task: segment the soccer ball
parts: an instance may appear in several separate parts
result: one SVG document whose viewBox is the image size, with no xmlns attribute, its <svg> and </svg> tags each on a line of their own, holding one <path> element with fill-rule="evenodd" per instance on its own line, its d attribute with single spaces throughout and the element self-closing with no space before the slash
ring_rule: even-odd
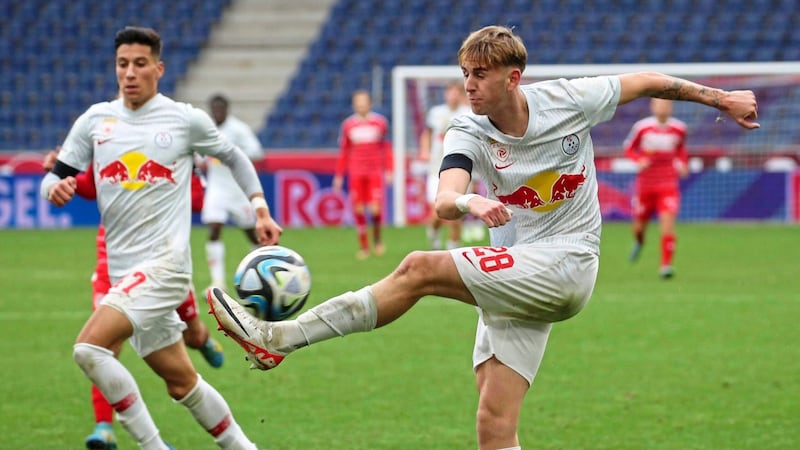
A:
<svg viewBox="0 0 800 450">
<path fill-rule="evenodd" d="M 284 320 L 300 310 L 308 298 L 311 286 L 310 272 L 302 257 L 296 252 L 288 248 L 276 245 L 260 247 L 252 251 L 243 258 L 235 271 L 234 284 L 239 297 L 239 303 L 256 317 L 263 320 L 276 321 Z"/>
</svg>

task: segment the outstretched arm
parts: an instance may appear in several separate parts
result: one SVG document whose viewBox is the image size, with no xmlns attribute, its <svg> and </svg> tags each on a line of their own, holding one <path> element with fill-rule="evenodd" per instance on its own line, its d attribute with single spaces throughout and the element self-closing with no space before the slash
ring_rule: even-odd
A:
<svg viewBox="0 0 800 450">
<path fill-rule="evenodd" d="M 758 112 L 756 99 L 754 93 L 748 90 L 727 91 L 702 85 L 691 81 L 655 72 L 641 72 L 619 75 L 621 86 L 619 104 L 621 105 L 642 97 L 651 97 L 694 102 L 713 107 L 728 115 L 738 124 L 744 128 L 749 129 L 759 128 L 760 124 L 756 122 Z"/>
</svg>

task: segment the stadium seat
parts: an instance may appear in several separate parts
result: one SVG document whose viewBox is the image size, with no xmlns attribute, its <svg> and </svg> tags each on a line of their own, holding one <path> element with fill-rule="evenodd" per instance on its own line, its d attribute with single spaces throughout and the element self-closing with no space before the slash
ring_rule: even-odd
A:
<svg viewBox="0 0 800 450">
<path fill-rule="evenodd" d="M 209 2 L 198 0 L 179 0 L 171 2 L 124 3 L 78 0 L 67 2 L 53 2 L 45 0 L 27 0 L 23 2 L 12 2 L 0 19 L 0 66 L 3 70 L 3 85 L 21 93 L 32 92 L 37 94 L 35 98 L 14 95 L 12 100 L 2 106 L 15 111 L 30 111 L 21 126 L 14 126 L 13 133 L 3 131 L 0 149 L 9 149 L 49 147 L 58 143 L 49 140 L 64 135 L 74 118 L 91 104 L 115 94 L 116 85 L 109 62 L 113 51 L 113 35 L 119 28 L 130 23 L 146 23 L 161 31 L 165 41 L 165 56 L 171 65 L 160 86 L 162 92 L 171 94 L 192 59 L 196 58 L 209 33 L 210 25 L 219 19 L 224 7 L 231 1 Z M 2 130 L 8 130 L 13 122 L 5 117 L 0 124 Z M 55 107 L 42 109 L 37 105 L 51 105 Z M 66 125 L 57 116 L 68 117 Z"/>
<path fill-rule="evenodd" d="M 800 16 L 794 0 L 752 0 L 744 9 L 731 0 L 671 0 L 541 0 L 533 6 L 529 0 L 460 0 L 455 11 L 453 2 L 422 0 L 395 2 L 337 0 L 285 92 L 277 100 L 275 111 L 265 118 L 258 137 L 283 145 L 335 147 L 340 121 L 349 111 L 349 95 L 355 88 L 372 88 L 374 66 L 382 67 L 383 110 L 391 118 L 391 68 L 397 64 L 455 64 L 455 54 L 465 36 L 477 27 L 495 22 L 513 26 L 529 47 L 529 64 L 635 63 L 800 60 Z M 165 35 L 165 57 L 170 67 L 162 81 L 162 91 L 170 95 L 192 61 L 199 55 L 212 27 L 232 0 L 213 2 L 198 0 L 120 4 L 115 2 L 26 0 L 11 2 L 0 21 L 0 106 L 13 112 L 0 115 L 1 148 L 19 148 L 64 134 L 72 119 L 89 105 L 110 95 L 116 87 L 107 62 L 114 49 L 107 37 L 127 23 L 150 23 Z M 319 132 L 309 133 L 302 131 L 314 114 L 297 102 L 309 102 L 316 106 Z M 57 131 L 34 130 L 35 125 L 53 124 Z M 19 93 L 37 91 L 36 103 Z M 17 117 L 25 117 L 24 127 L 16 127 Z M 17 111 L 31 110 L 31 115 L 17 116 Z M 35 105 L 52 105 L 46 113 Z"/>
</svg>

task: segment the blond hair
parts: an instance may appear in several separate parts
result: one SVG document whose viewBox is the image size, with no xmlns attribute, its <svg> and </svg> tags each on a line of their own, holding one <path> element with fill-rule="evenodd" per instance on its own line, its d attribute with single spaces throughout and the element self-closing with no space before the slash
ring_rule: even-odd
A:
<svg viewBox="0 0 800 450">
<path fill-rule="evenodd" d="M 527 63 L 527 51 L 523 42 L 510 28 L 502 26 L 488 26 L 473 32 L 464 40 L 458 53 L 458 61 L 461 66 L 468 61 L 491 67 L 515 67 L 523 71 Z"/>
</svg>

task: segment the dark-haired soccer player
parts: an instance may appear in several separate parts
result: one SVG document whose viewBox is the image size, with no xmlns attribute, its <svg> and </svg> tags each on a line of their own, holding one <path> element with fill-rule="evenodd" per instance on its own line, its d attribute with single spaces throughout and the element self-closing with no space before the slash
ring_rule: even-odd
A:
<svg viewBox="0 0 800 450">
<path fill-rule="evenodd" d="M 42 196 L 58 207 L 73 199 L 76 187 L 75 175 L 93 166 L 98 206 L 106 233 L 109 275 L 113 285 L 80 331 L 73 352 L 75 361 L 113 406 L 119 421 L 142 449 L 167 449 L 131 374 L 114 356 L 114 351 L 128 338 L 137 353 L 165 382 L 169 396 L 185 407 L 221 448 L 254 449 L 255 445 L 245 435 L 222 396 L 196 372 L 181 339 L 185 325 L 175 311 L 191 289 L 190 210 L 190 188 L 194 152 L 214 156 L 230 166 L 243 191 L 249 196 L 257 215 L 256 232 L 262 245 L 277 243 L 282 230 L 271 217 L 253 165 L 243 152 L 221 136 L 208 114 L 187 104 L 178 103 L 158 93 L 158 82 L 165 70 L 161 57 L 161 37 L 150 28 L 126 27 L 117 33 L 115 39 L 115 62 L 120 99 L 94 104 L 75 121 L 63 145 L 52 171 L 45 175 L 41 187 Z"/>
</svg>

